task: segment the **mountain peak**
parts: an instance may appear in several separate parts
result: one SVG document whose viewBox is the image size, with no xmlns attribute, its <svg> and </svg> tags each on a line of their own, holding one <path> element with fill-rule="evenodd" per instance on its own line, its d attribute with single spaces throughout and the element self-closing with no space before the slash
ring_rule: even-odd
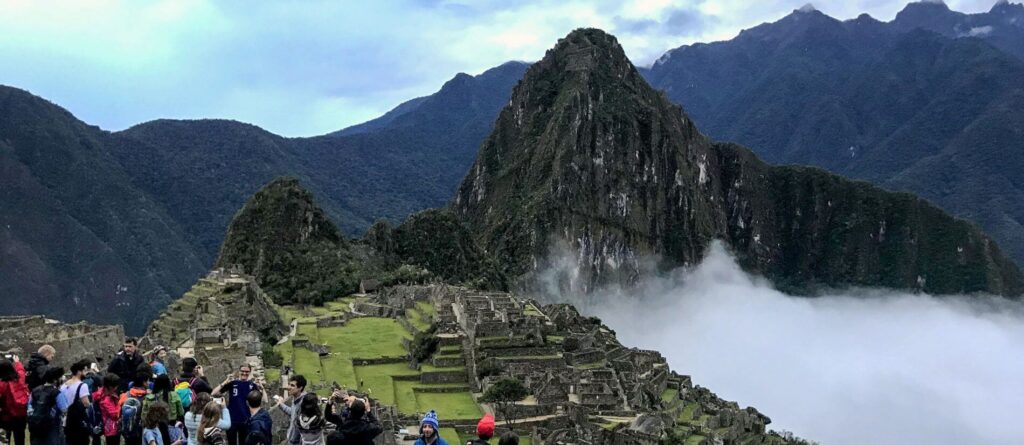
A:
<svg viewBox="0 0 1024 445">
<path fill-rule="evenodd" d="M 799 8 L 793 11 L 797 12 L 804 13 L 809 13 L 816 12 L 818 11 L 812 3 L 806 3 L 806 4 Z"/>
<path fill-rule="evenodd" d="M 564 69 L 568 71 L 589 71 L 598 68 L 604 69 L 608 63 L 618 66 L 624 63 L 632 66 L 620 44 L 614 36 L 596 28 L 580 28 L 571 32 L 565 37 L 559 40 L 555 47 L 547 51 L 543 61 L 557 60 L 564 65 Z"/>
</svg>

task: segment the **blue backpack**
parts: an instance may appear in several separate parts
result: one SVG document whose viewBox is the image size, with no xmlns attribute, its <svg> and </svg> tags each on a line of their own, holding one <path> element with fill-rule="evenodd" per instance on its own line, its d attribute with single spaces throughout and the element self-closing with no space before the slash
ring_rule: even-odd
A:
<svg viewBox="0 0 1024 445">
<path fill-rule="evenodd" d="M 129 396 L 121 408 L 121 418 L 119 422 L 119 430 L 121 435 L 126 439 L 126 443 L 140 443 L 143 431 L 142 422 L 142 399 Z"/>
</svg>

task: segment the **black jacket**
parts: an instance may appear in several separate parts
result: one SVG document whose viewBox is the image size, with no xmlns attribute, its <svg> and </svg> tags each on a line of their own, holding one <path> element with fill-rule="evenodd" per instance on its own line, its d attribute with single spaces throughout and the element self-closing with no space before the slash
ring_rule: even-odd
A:
<svg viewBox="0 0 1024 445">
<path fill-rule="evenodd" d="M 49 361 L 44 357 L 38 353 L 31 353 L 31 354 L 26 367 L 26 383 L 30 391 L 31 391 L 43 384 L 42 378 L 49 367 Z"/>
<path fill-rule="evenodd" d="M 361 419 L 348 418 L 339 426 L 335 432 L 331 433 L 327 440 L 328 443 L 343 443 L 346 445 L 373 445 L 373 439 L 383 431 L 381 425 L 371 411 Z"/>
<path fill-rule="evenodd" d="M 120 379 L 120 385 L 119 390 L 123 392 L 127 391 L 131 382 L 135 380 L 139 365 L 145 362 L 143 358 L 137 351 L 129 356 L 123 350 L 117 354 L 108 367 L 108 372 L 118 375 Z"/>
</svg>

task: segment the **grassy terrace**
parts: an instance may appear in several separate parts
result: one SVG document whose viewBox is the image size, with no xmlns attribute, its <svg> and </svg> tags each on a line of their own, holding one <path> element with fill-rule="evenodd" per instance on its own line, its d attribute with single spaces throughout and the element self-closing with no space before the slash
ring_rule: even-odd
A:
<svg viewBox="0 0 1024 445">
<path fill-rule="evenodd" d="M 328 355 L 322 356 L 304 347 L 297 347 L 290 341 L 275 346 L 287 364 L 291 364 L 297 372 L 307 377 L 312 384 L 336 382 L 344 387 L 366 392 L 384 404 L 397 406 L 400 412 L 410 414 L 421 414 L 431 409 L 437 410 L 442 419 L 477 419 L 482 411 L 465 384 L 425 384 L 417 380 L 396 380 L 395 377 L 419 377 L 422 371 L 409 368 L 406 362 L 369 365 L 355 365 L 352 359 L 405 358 L 407 353 L 402 341 L 413 337 L 397 320 L 389 318 L 359 317 L 351 319 L 342 326 L 317 327 L 316 318 L 347 311 L 354 298 L 346 298 L 331 302 L 321 308 L 297 308 L 288 306 L 278 307 L 279 313 L 287 320 L 298 320 L 295 340 L 307 340 L 313 343 L 327 345 L 330 351 Z M 427 329 L 435 312 L 433 306 L 426 302 L 420 302 L 415 309 L 408 311 L 408 321 L 417 329 Z M 465 367 L 439 368 L 425 363 L 422 367 L 423 372 L 465 371 Z M 448 346 L 438 354 L 457 355 L 462 353 L 461 346 Z M 457 392 L 424 392 L 423 389 L 453 389 L 465 389 Z M 268 377 L 279 376 L 279 370 L 268 370 Z M 330 391 L 322 388 L 319 393 L 324 396 Z M 452 429 L 454 439 L 459 440 Z"/>
</svg>

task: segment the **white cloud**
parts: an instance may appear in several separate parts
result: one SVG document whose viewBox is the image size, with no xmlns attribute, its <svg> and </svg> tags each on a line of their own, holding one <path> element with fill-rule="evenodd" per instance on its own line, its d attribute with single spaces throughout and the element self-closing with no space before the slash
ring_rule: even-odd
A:
<svg viewBox="0 0 1024 445">
<path fill-rule="evenodd" d="M 754 406 L 774 420 L 770 428 L 792 430 L 800 436 L 827 444 L 900 444 L 1021 443 L 1024 439 L 1024 423 L 1018 422 L 1024 381 L 1024 306 L 1001 299 L 951 296 L 936 297 L 879 290 L 860 290 L 833 293 L 817 298 L 787 296 L 771 288 L 770 283 L 742 272 L 720 245 L 694 270 L 644 282 L 641 287 L 628 293 L 606 291 L 585 303 L 584 311 L 602 317 L 624 344 L 662 351 L 676 372 L 692 375 L 695 383 L 710 388 L 724 398 Z"/>
<path fill-rule="evenodd" d="M 599 27 L 616 34 L 634 63 L 648 66 L 666 51 L 686 43 L 731 38 L 744 28 L 779 19 L 807 0 L 770 0 L 752 3 L 744 0 L 529 1 L 525 2 L 405 0 L 359 3 L 318 0 L 299 2 L 256 2 L 197 0 L 158 0 L 147 2 L 100 0 L 71 2 L 0 0 L 0 66 L 0 83 L 27 89 L 67 108 L 85 121 L 116 130 L 150 119 L 219 117 L 248 121 L 287 136 L 324 134 L 379 114 L 408 99 L 432 93 L 458 72 L 478 73 L 509 60 L 538 60 L 558 39 L 577 27 Z M 845 19 L 866 11 L 883 18 L 893 16 L 901 4 L 874 0 L 851 2 L 828 1 L 814 2 L 822 11 Z M 983 9 L 980 0 L 951 2 L 951 7 L 972 11 Z"/>
</svg>

